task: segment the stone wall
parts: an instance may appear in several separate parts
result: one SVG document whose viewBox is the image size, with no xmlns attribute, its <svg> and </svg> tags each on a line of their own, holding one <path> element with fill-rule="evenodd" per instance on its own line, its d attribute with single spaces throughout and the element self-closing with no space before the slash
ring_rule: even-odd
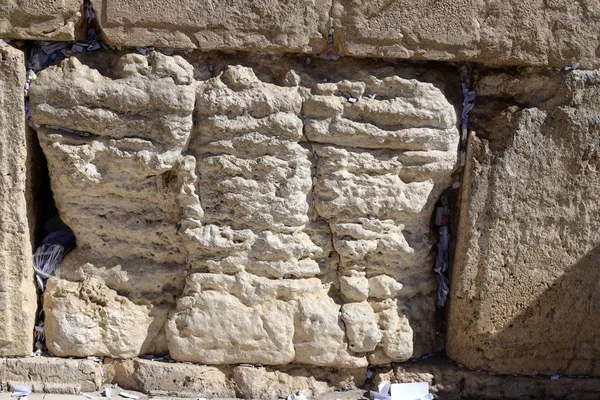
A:
<svg viewBox="0 0 600 400">
<path fill-rule="evenodd" d="M 266 365 L 303 364 L 351 368 L 402 361 L 435 351 L 435 279 L 431 272 L 433 236 L 428 228 L 433 208 L 456 166 L 458 135 L 455 112 L 441 88 L 425 80 L 406 79 L 394 74 L 398 67 L 347 61 L 335 62 L 339 69 L 359 71 L 351 81 L 327 72 L 331 64 L 307 66 L 287 57 L 272 57 L 279 70 L 273 79 L 261 80 L 252 67 L 230 62 L 203 78 L 208 58 L 201 53 L 192 57 L 193 65 L 181 57 L 152 52 L 145 56 L 129 52 L 116 58 L 110 77 L 72 58 L 39 73 L 30 90 L 31 110 L 48 163 L 55 200 L 63 221 L 74 230 L 78 246 L 61 264 L 61 280 L 51 279 L 44 294 L 47 346 L 53 354 L 64 356 L 106 356 L 124 358 L 145 354 L 170 354 L 175 360 L 217 364 L 258 363 Z"/>
<path fill-rule="evenodd" d="M 38 0 L 0 3 L 0 39 L 0 73 L 0 356 L 27 356 L 34 350 L 33 327 L 42 310 L 46 346 L 54 358 L 0 359 L 0 388 L 7 390 L 19 381 L 33 381 L 35 390 L 61 392 L 97 391 L 107 381 L 157 395 L 278 398 L 304 389 L 313 398 L 334 390 L 373 388 L 382 378 L 397 381 L 427 380 L 440 398 L 488 398 L 567 397 L 571 389 L 595 398 L 598 380 L 568 379 L 559 385 L 543 377 L 558 374 L 599 376 L 597 326 L 598 188 L 598 25 L 600 10 L 595 1 L 389 1 L 193 2 L 92 0 L 83 2 Z M 39 243 L 41 214 L 55 204 L 62 221 L 73 231 L 78 246 L 65 257 L 41 294 L 35 286 L 32 252 Z M 439 293 L 433 267 L 450 262 L 450 295 L 445 311 L 435 306 Z M 450 195 L 449 250 L 437 233 L 442 192 Z M 531 378 L 476 374 L 445 361 L 413 361 L 439 352 L 469 368 L 497 374 L 541 375 Z M 43 197 L 45 183 L 37 176 L 47 166 L 53 199 Z M 144 360 L 160 356 L 172 362 Z"/>
</svg>

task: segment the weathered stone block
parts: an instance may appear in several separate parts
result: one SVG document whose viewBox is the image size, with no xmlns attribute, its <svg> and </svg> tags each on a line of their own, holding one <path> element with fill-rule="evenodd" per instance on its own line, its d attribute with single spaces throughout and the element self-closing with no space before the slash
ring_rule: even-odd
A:
<svg viewBox="0 0 600 400">
<path fill-rule="evenodd" d="M 463 1 L 439 0 L 434 2 L 422 0 L 397 0 L 392 2 L 381 0 L 336 0 L 331 10 L 335 21 L 335 42 L 339 52 L 345 55 L 443 60 L 465 60 L 500 64 L 565 66 L 578 62 L 586 68 L 598 68 L 600 61 L 597 51 L 600 41 L 597 32 L 599 28 L 600 7 L 595 0 L 586 0 L 577 2 L 533 0 L 525 2 L 517 0 L 503 1 L 467 0 Z"/>
<path fill-rule="evenodd" d="M 162 1 L 149 4 L 145 1 L 99 0 L 92 0 L 103 35 L 108 44 L 130 46 L 153 46 L 177 48 L 195 48 L 203 50 L 223 49 L 244 50 L 271 50 L 314 53 L 319 53 L 325 49 L 327 41 L 328 15 L 331 4 L 326 2 L 303 0 L 258 3 L 248 0 L 238 0 L 226 3 L 203 3 L 195 1 Z"/>
<path fill-rule="evenodd" d="M 345 335 L 339 316 L 340 309 L 327 294 L 328 287 L 322 285 L 318 278 L 273 280 L 257 277 L 241 272 L 233 276 L 218 274 L 193 274 L 188 277 L 185 290 L 167 324 L 168 349 L 174 359 L 214 364 L 260 363 L 267 365 L 286 364 L 292 362 L 319 365 L 336 365 L 347 368 L 366 366 L 366 358 L 350 355 L 344 339 Z"/>
<path fill-rule="evenodd" d="M 85 33 L 83 17 L 83 2 L 78 0 L 61 0 L 57 1 L 41 0 L 23 0 L 19 1 L 4 0 L 0 2 L 0 37 L 10 39 L 37 40 L 54 40 L 67 41 L 85 38 Z"/>
<path fill-rule="evenodd" d="M 51 357 L 37 357 L 33 358 L 0 358 L 0 389 L 5 390 L 16 384 L 22 384 L 31 385 L 35 392 L 79 394 L 83 391 L 92 391 L 99 390 L 103 382 L 102 365 L 98 362 L 87 360 L 63 359 Z"/>
<path fill-rule="evenodd" d="M 0 344 L 0 356 L 22 356 L 30 354 L 33 349 L 33 329 L 35 322 L 37 303 L 37 296 L 34 278 L 32 247 L 29 228 L 27 198 L 27 165 L 26 128 L 23 90 L 25 83 L 25 62 L 24 53 L 1 42 L 0 47 L 0 267 Z"/>
<path fill-rule="evenodd" d="M 223 367 L 154 361 L 136 358 L 127 360 L 105 359 L 105 365 L 106 381 L 115 383 L 124 388 L 137 390 L 155 397 L 160 396 L 178 397 L 235 398 L 236 394 L 235 382 L 233 381 L 231 367 L 227 366 Z"/>
<path fill-rule="evenodd" d="M 49 345 L 56 355 L 82 356 L 91 354 L 118 357 L 138 355 L 148 351 L 163 353 L 167 351 L 164 327 L 167 316 L 183 286 L 186 252 L 178 232 L 178 224 L 184 209 L 189 216 L 201 212 L 197 197 L 186 189 L 195 169 L 195 158 L 181 155 L 191 132 L 195 93 L 190 66 L 182 58 L 153 53 L 148 56 L 129 54 L 119 59 L 114 72 L 115 79 L 106 77 L 72 58 L 40 73 L 31 89 L 31 111 L 35 121 L 43 125 L 38 132 L 49 166 L 55 201 L 62 218 L 75 232 L 78 246 L 61 265 L 62 277 L 72 282 L 57 281 L 46 290 L 45 309 L 50 323 L 45 331 Z M 97 300 L 75 282 L 87 282 L 94 279 L 94 290 L 102 293 L 114 311 L 111 315 L 97 308 Z M 112 333 L 124 339 L 123 348 L 112 344 Z M 72 307 L 82 307 L 81 322 L 71 313 Z"/>
<path fill-rule="evenodd" d="M 151 52 L 147 55 L 103 53 L 109 58 L 100 62 L 92 55 L 82 55 L 41 72 L 31 88 L 32 112 L 48 162 L 58 209 L 77 235 L 78 247 L 61 263 L 61 281 L 52 282 L 47 291 L 48 339 L 55 353 L 69 355 L 91 354 L 120 357 L 146 353 L 170 353 L 175 360 L 217 364 L 260 363 L 266 365 L 303 364 L 352 368 L 404 360 L 434 350 L 435 281 L 431 272 L 433 239 L 429 226 L 433 205 L 450 180 L 456 159 L 457 130 L 455 113 L 439 80 L 434 84 L 398 77 L 394 67 L 343 61 L 357 79 L 331 78 L 326 84 L 313 67 L 279 55 L 280 64 L 249 68 L 258 61 L 252 57 L 196 54 L 188 61 Z M 72 307 L 81 307 L 86 320 L 67 314 Z M 120 338 L 121 347 L 111 344 L 113 338 Z M 417 71 L 407 70 L 403 74 L 414 77 Z"/>
<path fill-rule="evenodd" d="M 597 330 L 600 319 L 600 299 L 598 295 L 598 261 L 600 256 L 599 141 L 598 135 L 600 76 L 597 71 L 575 71 L 567 74 L 555 72 L 509 74 L 485 69 L 477 75 L 475 89 L 482 100 L 473 115 L 476 135 L 470 137 L 465 171 L 463 180 L 458 242 L 452 275 L 447 351 L 450 357 L 470 368 L 506 373 L 539 374 L 600 375 L 596 355 L 600 345 Z"/>
<path fill-rule="evenodd" d="M 363 76 L 360 80 L 317 83 L 313 89 L 314 94 L 303 104 L 303 111 L 307 118 L 305 132 L 317 157 L 315 193 L 315 211 L 327 221 L 333 237 L 333 245 L 340 258 L 340 287 L 346 301 L 361 301 L 361 291 L 367 290 L 373 307 L 378 308 L 377 298 L 383 300 L 400 296 L 403 300 L 393 308 L 402 322 L 402 345 L 394 342 L 395 350 L 391 350 L 391 342 L 384 340 L 380 346 L 388 346 L 384 357 L 370 356 L 370 363 L 386 363 L 390 361 L 401 361 L 433 351 L 435 334 L 433 325 L 434 305 L 432 301 L 435 284 L 431 269 L 431 255 L 432 239 L 428 228 L 434 205 L 442 191 L 450 184 L 450 176 L 454 168 L 458 138 L 455 112 L 440 88 L 428 83 L 392 76 L 380 79 L 375 76 Z M 359 272 L 377 283 L 372 287 L 359 280 Z M 397 331 L 397 323 L 393 322 L 384 338 Z M 385 288 L 378 282 L 387 278 L 394 282 Z M 415 327 L 414 344 L 412 333 L 409 323 Z"/>
<path fill-rule="evenodd" d="M 283 368 L 261 368 L 242 366 L 236 366 L 233 371 L 233 377 L 240 397 L 251 399 L 274 399 L 285 398 L 291 393 L 296 393 L 300 392 L 311 398 L 316 398 L 335 391 L 336 399 L 340 394 L 340 390 L 344 391 L 362 387 L 367 378 L 365 368 L 347 370 L 334 368 L 312 368 L 304 366 L 290 366 Z"/>
</svg>

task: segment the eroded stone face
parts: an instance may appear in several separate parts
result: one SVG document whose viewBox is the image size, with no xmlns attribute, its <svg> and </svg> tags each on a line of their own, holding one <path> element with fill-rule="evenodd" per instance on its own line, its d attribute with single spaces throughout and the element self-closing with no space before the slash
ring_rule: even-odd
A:
<svg viewBox="0 0 600 400">
<path fill-rule="evenodd" d="M 24 54 L 0 41 L 0 327 L 0 356 L 22 356 L 29 355 L 33 349 L 32 333 L 35 321 L 37 305 L 37 296 L 33 273 L 32 246 L 28 221 L 32 217 L 28 215 L 27 202 L 29 198 L 27 183 L 28 165 L 27 157 L 25 112 L 22 92 L 25 82 Z"/>
<path fill-rule="evenodd" d="M 447 354 L 467 367 L 503 373 L 535 374 L 600 375 L 595 355 L 600 347 L 597 332 L 600 305 L 597 295 L 600 240 L 600 204 L 598 200 L 599 173 L 598 99 L 600 76 L 597 71 L 577 71 L 567 74 L 546 71 L 528 75 L 522 74 L 512 75 L 492 70 L 479 71 L 475 89 L 487 99 L 473 114 L 477 136 L 471 136 L 462 195 L 461 218 L 451 288 Z"/>
<path fill-rule="evenodd" d="M 361 73 L 356 79 L 316 83 L 316 72 L 303 65 L 291 64 L 297 71 L 280 67 L 277 79 L 269 79 L 263 71 L 234 63 L 208 76 L 182 59 L 151 52 L 147 56 L 124 54 L 109 78 L 72 58 L 40 73 L 32 88 L 32 111 L 48 161 L 55 196 L 61 216 L 77 235 L 78 248 L 61 263 L 61 275 L 66 281 L 54 281 L 45 294 L 45 309 L 51 319 L 46 334 L 55 354 L 81 356 L 86 342 L 93 342 L 89 354 L 122 357 L 145 353 L 169 353 L 175 360 L 215 364 L 260 363 L 264 365 L 302 364 L 351 368 L 405 360 L 433 350 L 435 293 L 429 224 L 435 202 L 449 182 L 456 158 L 457 131 L 454 110 L 440 87 L 388 73 Z M 79 326 L 66 311 L 79 306 L 90 320 Z M 105 304 L 110 314 L 98 307 L 98 296 Z M 108 342 L 116 338 L 122 341 L 121 348 Z M 60 327 L 70 326 L 69 335 Z"/>
<path fill-rule="evenodd" d="M 332 9 L 332 15 L 335 20 L 335 43 L 342 55 L 411 58 L 430 60 L 464 60 L 486 62 L 494 64 L 563 66 L 579 63 L 586 68 L 597 68 L 599 64 L 597 49 L 600 43 L 597 35 L 600 6 L 596 0 L 585 0 L 574 2 L 555 0 L 546 1 L 534 0 L 525 2 L 517 0 L 465 0 L 461 1 L 443 0 L 432 2 L 421 0 L 397 0 L 392 2 L 381 0 L 335 0 Z"/>
<path fill-rule="evenodd" d="M 155 46 L 177 48 L 195 48 L 203 50 L 225 49 L 266 50 L 277 50 L 312 53 L 320 52 L 327 44 L 328 15 L 331 4 L 319 1 L 297 0 L 285 2 L 273 1 L 257 2 L 249 0 L 238 0 L 226 2 L 161 1 L 150 4 L 144 1 L 92 0 L 102 32 L 108 43 L 116 45 L 135 46 Z"/>
<path fill-rule="evenodd" d="M 35 0 L 23 0 L 19 1 L 3 0 L 0 4 L 0 37 L 13 39 L 34 40 L 56 40 L 67 41 L 85 38 L 85 30 L 83 26 L 83 3 L 78 0 L 61 0 L 57 1 Z"/>
</svg>

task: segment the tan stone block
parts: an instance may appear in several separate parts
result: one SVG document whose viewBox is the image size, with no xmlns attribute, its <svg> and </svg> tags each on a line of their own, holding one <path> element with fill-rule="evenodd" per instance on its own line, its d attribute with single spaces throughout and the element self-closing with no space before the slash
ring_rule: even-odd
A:
<svg viewBox="0 0 600 400">
<path fill-rule="evenodd" d="M 5 38 L 29 40 L 54 40 L 67 41 L 85 38 L 85 33 L 83 17 L 83 2 L 79 0 L 60 0 L 56 1 L 46 0 L 23 0 L 19 1 L 9 0 L 1 0 L 0 5 L 0 37 Z"/>
<path fill-rule="evenodd" d="M 594 0 L 587 0 L 575 2 L 534 0 L 530 1 L 440 0 L 436 1 L 414 0 L 385 1 L 381 0 L 335 0 L 332 13 L 335 20 L 335 42 L 339 52 L 345 55 L 438 60 L 463 60 L 504 64 L 565 66 L 578 62 L 586 68 L 597 68 L 600 64 L 597 49 L 600 43 L 597 33 L 600 27 L 600 4 Z"/>
<path fill-rule="evenodd" d="M 317 53 L 324 51 L 327 45 L 328 15 L 331 3 L 327 2 L 304 0 L 258 2 L 250 0 L 237 0 L 230 2 L 200 2 L 192 0 L 179 1 L 165 0 L 151 3 L 141 0 L 128 1 L 118 0 L 92 0 L 104 38 L 109 44 L 131 46 L 151 46 L 181 48 L 195 48 L 203 50 L 222 49 L 245 50 L 266 50 Z"/>
<path fill-rule="evenodd" d="M 37 296 L 34 281 L 32 250 L 27 211 L 27 163 L 26 128 L 23 91 L 25 83 L 25 66 L 24 54 L 2 42 L 0 46 L 0 267 L 0 356 L 9 356 L 28 355 L 33 349 L 33 331 L 37 306 Z"/>
<path fill-rule="evenodd" d="M 36 357 L 32 358 L 0 358 L 0 388 L 13 386 L 17 384 L 23 384 L 30 385 L 35 392 L 79 394 L 83 391 L 92 391 L 100 389 L 102 382 L 102 365 L 98 362 L 90 360 L 63 359 L 51 357 Z"/>
<path fill-rule="evenodd" d="M 236 398 L 236 393 L 230 366 L 212 366 L 165 362 L 148 360 L 135 358 L 127 360 L 105 359 L 106 381 L 114 383 L 128 389 L 140 391 L 152 396 L 170 396 L 190 397 L 223 398 Z"/>
<path fill-rule="evenodd" d="M 470 368 L 504 373 L 539 374 L 600 375 L 596 362 L 600 344 L 598 329 L 600 322 L 600 298 L 598 294 L 600 247 L 600 201 L 598 195 L 600 184 L 600 163 L 598 135 L 600 75 L 597 71 L 576 71 L 566 74 L 553 71 L 516 75 L 484 70 L 479 72 L 474 89 L 487 101 L 474 109 L 473 118 L 477 136 L 471 136 L 462 186 L 459 234 L 452 272 L 446 353 L 453 359 Z"/>
<path fill-rule="evenodd" d="M 285 398 L 291 394 L 302 393 L 309 398 L 318 398 L 328 393 L 335 394 L 334 399 L 343 398 L 338 390 L 348 391 L 363 386 L 366 380 L 366 368 L 352 369 L 327 368 L 321 367 L 317 369 L 304 366 L 291 365 L 286 367 L 280 368 L 240 366 L 235 367 L 233 371 L 233 377 L 240 397 L 251 399 L 276 399 Z"/>
</svg>

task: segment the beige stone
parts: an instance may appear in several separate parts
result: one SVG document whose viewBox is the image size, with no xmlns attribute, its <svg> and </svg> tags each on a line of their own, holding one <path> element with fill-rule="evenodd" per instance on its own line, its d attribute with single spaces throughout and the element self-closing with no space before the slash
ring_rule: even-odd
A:
<svg viewBox="0 0 600 400">
<path fill-rule="evenodd" d="M 33 349 L 33 338 L 32 334 L 36 316 L 37 298 L 34 276 L 32 253 L 32 245 L 29 228 L 27 199 L 29 198 L 27 183 L 28 150 L 26 146 L 26 128 L 23 92 L 25 81 L 25 64 L 24 53 L 1 42 L 0 47 L 0 234 L 0 310 L 0 356 L 27 356 Z"/>
<path fill-rule="evenodd" d="M 178 301 L 177 307 L 171 315 L 167 324 L 167 333 L 169 352 L 174 359 L 212 364 L 259 363 L 267 365 L 285 364 L 294 362 L 318 365 L 336 365 L 347 368 L 366 366 L 366 359 L 349 353 L 344 338 L 345 333 L 339 317 L 339 308 L 327 294 L 328 287 L 322 285 L 319 279 L 297 279 L 273 280 L 257 277 L 241 272 L 233 276 L 218 274 L 193 274 L 188 277 L 184 294 Z"/>
<path fill-rule="evenodd" d="M 598 260 L 600 245 L 600 205 L 597 194 L 600 183 L 598 172 L 598 99 L 600 76 L 596 71 L 576 71 L 566 74 L 553 71 L 513 75 L 495 71 L 482 70 L 477 75 L 475 90 L 487 99 L 474 113 L 475 134 L 469 138 L 467 161 L 462 185 L 459 235 L 451 280 L 450 309 L 446 352 L 453 359 L 470 368 L 506 373 L 539 374 L 600 375 L 595 355 L 600 345 L 596 329 L 600 320 L 597 292 Z"/>
<path fill-rule="evenodd" d="M 366 368 L 348 370 L 329 368 L 311 368 L 303 366 L 290 366 L 280 369 L 260 367 L 238 366 L 233 369 L 233 376 L 239 396 L 248 399 L 275 399 L 286 398 L 291 394 L 301 393 L 310 398 L 319 398 L 329 393 L 339 398 L 343 391 L 348 391 L 363 386 L 366 380 Z"/>
<path fill-rule="evenodd" d="M 369 297 L 377 298 L 378 299 L 395 298 L 399 294 L 403 287 L 402 284 L 391 277 L 386 275 L 380 275 L 369 278 Z"/>
<path fill-rule="evenodd" d="M 319 53 L 326 49 L 330 3 L 301 0 L 283 3 L 275 1 L 260 3 L 247 0 L 239 0 L 227 3 L 200 3 L 188 0 L 183 2 L 163 1 L 150 5 L 145 1 L 99 0 L 91 0 L 104 37 L 108 44 L 130 46 L 152 46 L 176 48 L 197 48 L 205 51 L 215 49 L 224 50 L 269 51 L 273 50 L 292 52 Z"/>
<path fill-rule="evenodd" d="M 403 344 L 389 342 L 388 351 L 379 348 L 378 354 L 389 354 L 383 358 L 370 356 L 371 361 L 378 359 L 377 363 L 406 360 L 433 351 L 435 334 L 433 325 L 435 280 L 431 272 L 433 239 L 428 228 L 434 205 L 443 189 L 448 186 L 455 166 L 458 137 L 455 111 L 439 86 L 393 75 L 380 78 L 365 73 L 358 79 L 316 83 L 313 94 L 302 106 L 306 118 L 305 133 L 316 155 L 315 211 L 327 221 L 332 233 L 333 245 L 340 258 L 341 276 L 349 277 L 357 271 L 365 274 L 367 279 L 383 275 L 397 283 L 384 288 L 380 285 L 369 291 L 369 296 L 394 297 L 400 294 L 403 298 L 398 312 L 402 314 L 402 328 L 391 328 L 390 332 L 402 331 Z M 360 301 L 360 296 L 349 291 L 349 278 L 340 278 L 340 287 L 346 300 Z"/>
<path fill-rule="evenodd" d="M 140 257 L 162 262 L 184 262 L 185 254 L 176 226 L 181 213 L 178 201 L 186 201 L 176 194 L 194 166 L 194 160 L 182 156 L 181 151 L 187 143 L 191 132 L 194 91 L 191 81 L 191 66 L 179 57 L 168 57 L 154 52 L 146 56 L 131 53 L 120 59 L 115 72 L 117 80 L 109 78 L 71 58 L 40 73 L 31 88 L 31 111 L 34 121 L 40 125 L 57 126 L 62 130 L 39 129 L 40 142 L 48 160 L 55 201 L 63 220 L 75 233 L 79 248 L 92 249 L 106 257 L 133 258 Z"/>
<path fill-rule="evenodd" d="M 377 324 L 376 316 L 371 306 L 366 302 L 344 304 L 341 309 L 341 318 L 344 323 L 347 337 L 348 337 L 349 347 L 352 351 L 360 353 L 373 351 L 382 339 L 382 333 Z"/>
<path fill-rule="evenodd" d="M 144 345 L 147 338 L 156 336 L 158 332 L 148 332 L 152 320 L 149 316 L 148 306 L 137 305 L 105 286 L 101 280 L 93 278 L 77 283 L 51 278 L 48 282 L 44 297 L 46 344 L 52 353 L 59 356 L 80 356 L 95 355 L 128 358 L 144 353 Z"/>
<path fill-rule="evenodd" d="M 311 277 L 321 273 L 332 250 L 327 237 L 317 233 L 326 228 L 311 217 L 311 205 L 308 200 L 312 185 L 310 152 L 298 143 L 302 138 L 302 121 L 299 116 L 303 100 L 297 86 L 286 87 L 260 81 L 251 68 L 238 65 L 226 68 L 220 76 L 201 83 L 198 87 L 198 98 L 196 106 L 197 125 L 190 143 L 190 153 L 197 157 L 198 192 L 204 212 L 201 222 L 192 218 L 182 221 L 182 233 L 190 252 L 199 255 L 191 267 L 216 272 L 235 273 L 243 269 L 256 275 L 276 278 L 291 277 Z"/>
<path fill-rule="evenodd" d="M 63 359 L 52 357 L 35 357 L 31 358 L 0 358 L 0 390 L 8 390 L 18 384 L 30 385 L 35 392 L 53 393 L 74 394 L 80 395 L 82 391 L 92 391 L 100 389 L 102 382 L 102 364 L 91 360 Z"/>
<path fill-rule="evenodd" d="M 327 83 L 320 75 L 331 68 L 320 60 L 313 67 L 292 57 L 195 54 L 187 57 L 100 52 L 69 59 L 40 73 L 31 88 L 31 110 L 48 163 L 56 202 L 62 217 L 76 234 L 78 246 L 60 265 L 61 280 L 49 287 L 47 338 L 59 354 L 123 356 L 169 353 L 175 360 L 211 364 L 260 363 L 264 365 L 298 364 L 352 368 L 402 361 L 434 350 L 435 280 L 431 271 L 433 236 L 429 228 L 432 209 L 455 167 L 458 136 L 455 112 L 439 75 L 428 75 L 429 68 L 403 69 L 361 61 L 339 63 L 357 78 L 349 81 L 333 70 Z M 78 306 L 91 321 L 79 324 L 66 310 Z M 109 315 L 97 307 L 96 297 L 104 298 Z M 120 338 L 121 345 L 111 343 L 113 337 Z M 371 294 L 369 279 L 376 280 Z M 429 78 L 411 79 L 422 73 Z"/>
<path fill-rule="evenodd" d="M 162 362 L 135 358 L 127 360 L 117 360 L 105 359 L 105 365 L 106 381 L 120 386 L 128 390 L 136 390 L 147 394 L 153 397 L 160 396 L 196 397 L 215 398 L 236 398 L 235 385 L 230 367 L 223 367 L 177 363 Z"/>
<path fill-rule="evenodd" d="M 597 68 L 600 64 L 597 52 L 600 43 L 597 33 L 600 8 L 595 0 L 587 0 L 576 2 L 535 0 L 525 2 L 516 0 L 504 1 L 469 0 L 460 2 L 444 0 L 434 2 L 403 0 L 388 2 L 381 0 L 360 1 L 356 0 L 335 0 L 331 11 L 335 21 L 335 42 L 339 52 L 345 55 L 438 60 L 455 60 L 485 62 L 497 64 L 566 66 L 579 62 L 584 68 Z"/>
<path fill-rule="evenodd" d="M 340 282 L 340 291 L 342 295 L 347 302 L 360 302 L 366 300 L 369 296 L 369 280 L 365 277 L 365 273 L 363 272 L 352 270 L 350 272 L 350 276 L 342 276 L 339 278 Z"/>
<path fill-rule="evenodd" d="M 0 37 L 8 39 L 39 40 L 53 40 L 68 41 L 86 38 L 83 17 L 83 2 L 76 0 L 62 0 L 58 1 L 38 0 L 29 0 L 19 1 L 3 0 L 0 4 Z"/>
</svg>

